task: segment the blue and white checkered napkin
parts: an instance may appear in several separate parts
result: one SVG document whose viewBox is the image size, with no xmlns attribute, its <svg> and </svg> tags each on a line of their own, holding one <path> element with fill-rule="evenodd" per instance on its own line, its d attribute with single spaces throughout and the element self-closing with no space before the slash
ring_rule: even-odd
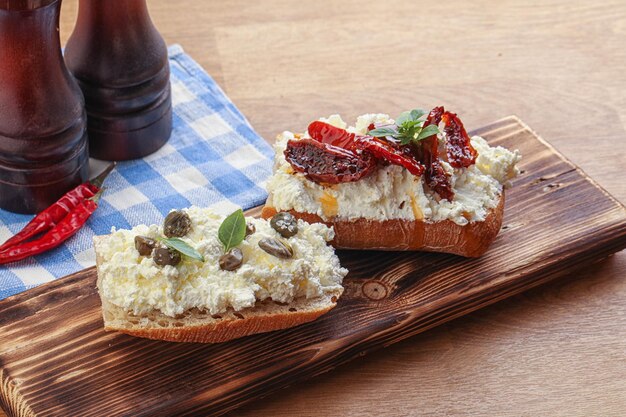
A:
<svg viewBox="0 0 626 417">
<path fill-rule="evenodd" d="M 218 211 L 227 213 L 239 206 L 245 209 L 264 203 L 266 196 L 263 184 L 270 175 L 273 154 L 269 145 L 255 133 L 249 123 L 210 76 L 178 46 L 169 47 L 173 99 L 173 133 L 168 143 L 157 152 L 143 159 L 120 163 L 107 179 L 106 186 L 99 208 L 80 231 L 63 245 L 47 253 L 12 264 L 0 266 L 0 299 L 96 264 L 92 246 L 92 236 L 110 233 L 111 227 L 128 228 L 143 223 L 159 223 L 170 210 L 190 206 L 213 207 Z M 4 241 L 23 228 L 33 216 L 19 215 L 0 210 L 0 243 Z"/>
</svg>

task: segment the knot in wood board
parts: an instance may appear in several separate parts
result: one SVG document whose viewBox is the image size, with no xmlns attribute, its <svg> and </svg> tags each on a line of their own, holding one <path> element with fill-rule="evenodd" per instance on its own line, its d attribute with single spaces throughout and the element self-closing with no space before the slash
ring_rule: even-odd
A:
<svg viewBox="0 0 626 417">
<path fill-rule="evenodd" d="M 388 290 L 386 286 L 382 282 L 373 280 L 369 280 L 363 284 L 362 288 L 362 292 L 364 296 L 371 300 L 377 301 L 386 298 L 388 294 Z"/>
</svg>

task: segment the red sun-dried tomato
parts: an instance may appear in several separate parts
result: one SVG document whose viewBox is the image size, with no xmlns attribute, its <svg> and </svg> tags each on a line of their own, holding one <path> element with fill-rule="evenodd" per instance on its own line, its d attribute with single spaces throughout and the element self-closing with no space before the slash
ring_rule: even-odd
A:
<svg viewBox="0 0 626 417">
<path fill-rule="evenodd" d="M 412 174 L 420 177 L 424 171 L 424 167 L 415 157 L 408 147 L 397 147 L 386 141 L 376 138 L 368 136 L 357 136 L 356 141 L 357 147 L 371 153 L 376 157 L 393 164 L 401 166 L 405 168 Z"/>
<path fill-rule="evenodd" d="M 419 145 L 418 152 L 421 161 L 425 166 L 425 177 L 427 185 L 442 198 L 452 201 L 454 194 L 450 182 L 449 174 L 445 170 L 442 165 L 438 155 L 438 142 L 436 134 L 422 140 Z M 444 111 L 443 105 L 432 109 L 424 123 L 424 127 L 434 124 L 438 125 L 441 121 Z"/>
<path fill-rule="evenodd" d="M 346 130 L 321 121 L 314 121 L 309 125 L 308 130 L 310 136 L 317 141 L 342 148 L 347 149 L 354 149 L 355 134 L 347 132 Z"/>
<path fill-rule="evenodd" d="M 438 125 L 441 121 L 443 115 L 445 111 L 443 106 L 439 106 L 434 108 L 430 111 L 424 124 L 424 127 L 435 124 Z"/>
<path fill-rule="evenodd" d="M 470 138 L 465 129 L 461 121 L 456 114 L 446 111 L 442 117 L 444 125 L 444 132 L 446 136 L 446 148 L 449 164 L 455 168 L 468 167 L 476 162 L 477 153 L 471 144 Z"/>
<path fill-rule="evenodd" d="M 420 162 L 416 160 L 412 153 L 407 149 L 397 146 L 386 140 L 350 133 L 345 130 L 320 121 L 317 121 L 310 124 L 308 130 L 311 137 L 320 142 L 352 151 L 359 149 L 363 151 L 360 155 L 364 155 L 371 154 L 375 157 L 383 161 L 402 166 L 414 175 L 422 175 L 424 168 Z"/>
<path fill-rule="evenodd" d="M 372 172 L 376 165 L 375 159 L 367 153 L 359 153 L 311 139 L 289 140 L 284 153 L 286 159 L 296 171 L 304 173 L 307 178 L 318 183 L 328 183 L 333 184 L 357 181 Z"/>
<path fill-rule="evenodd" d="M 450 182 L 450 177 L 443 167 L 439 156 L 437 135 L 433 135 L 422 140 L 417 144 L 402 145 L 392 137 L 380 138 L 355 134 L 321 121 L 316 121 L 309 124 L 308 131 L 312 139 L 305 139 L 297 141 L 289 141 L 284 156 L 297 172 L 303 172 L 312 181 L 324 183 L 335 183 L 356 181 L 372 172 L 377 162 L 390 163 L 404 167 L 412 174 L 418 176 L 425 174 L 425 183 L 441 197 L 450 201 L 455 197 Z M 447 158 L 450 165 L 457 168 L 469 166 L 475 162 L 477 154 L 461 121 L 456 114 L 444 110 L 443 105 L 432 109 L 424 123 L 424 127 L 443 122 L 446 139 L 446 148 Z M 375 125 L 371 123 L 368 130 L 375 129 Z"/>
<path fill-rule="evenodd" d="M 419 159 L 425 164 L 428 169 L 434 162 L 438 161 L 438 140 L 435 134 L 420 141 L 418 151 L 420 157 Z M 438 125 L 441 121 L 442 116 L 444 112 L 444 108 L 440 106 L 432 109 L 427 118 L 424 124 L 424 128 L 430 125 Z"/>
<path fill-rule="evenodd" d="M 451 187 L 449 175 L 443 167 L 440 160 L 435 160 L 427 170 L 426 180 L 428 186 L 442 198 L 452 202 L 454 196 L 454 192 Z"/>
</svg>

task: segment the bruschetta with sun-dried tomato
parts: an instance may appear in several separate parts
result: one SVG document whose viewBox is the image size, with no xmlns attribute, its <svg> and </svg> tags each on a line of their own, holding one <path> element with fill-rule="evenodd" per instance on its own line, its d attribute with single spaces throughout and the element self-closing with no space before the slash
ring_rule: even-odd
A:
<svg viewBox="0 0 626 417">
<path fill-rule="evenodd" d="M 335 228 L 335 237 L 332 244 L 339 249 L 415 250 L 452 253 L 468 257 L 478 257 L 486 251 L 500 230 L 504 207 L 504 190 L 519 172 L 516 166 L 521 157 L 518 151 L 511 151 L 499 146 L 492 147 L 480 136 L 469 136 L 458 116 L 437 106 L 429 112 L 418 109 L 403 113 L 395 120 L 384 114 L 368 114 L 358 117 L 354 126 L 349 126 L 337 115 L 312 122 L 304 134 L 285 132 L 278 136 L 275 146 L 276 155 L 273 175 L 267 184 L 269 196 L 262 215 L 267 218 L 285 210 L 308 222 L 322 222 Z"/>
</svg>

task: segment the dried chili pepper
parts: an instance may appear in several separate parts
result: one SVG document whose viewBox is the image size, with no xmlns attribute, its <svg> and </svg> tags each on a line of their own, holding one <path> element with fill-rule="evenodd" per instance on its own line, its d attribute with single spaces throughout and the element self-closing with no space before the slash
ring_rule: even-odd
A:
<svg viewBox="0 0 626 417">
<path fill-rule="evenodd" d="M 58 246 L 76 233 L 81 228 L 98 206 L 98 202 L 103 190 L 103 188 L 91 197 L 83 200 L 77 205 L 60 221 L 56 224 L 41 237 L 35 240 L 11 247 L 4 251 L 0 252 L 0 265 L 21 260 L 45 252 Z"/>
<path fill-rule="evenodd" d="M 86 182 L 69 191 L 56 202 L 33 218 L 23 229 L 0 246 L 0 252 L 22 243 L 52 228 L 66 216 L 84 200 L 92 197 L 100 190 L 105 179 L 115 166 L 113 162 L 99 175 L 93 179 Z"/>
<path fill-rule="evenodd" d="M 446 137 L 446 148 L 449 164 L 456 168 L 468 167 L 476 162 L 477 152 L 472 146 L 470 138 L 457 114 L 446 111 L 442 117 L 444 124 L 444 130 Z"/>
</svg>

